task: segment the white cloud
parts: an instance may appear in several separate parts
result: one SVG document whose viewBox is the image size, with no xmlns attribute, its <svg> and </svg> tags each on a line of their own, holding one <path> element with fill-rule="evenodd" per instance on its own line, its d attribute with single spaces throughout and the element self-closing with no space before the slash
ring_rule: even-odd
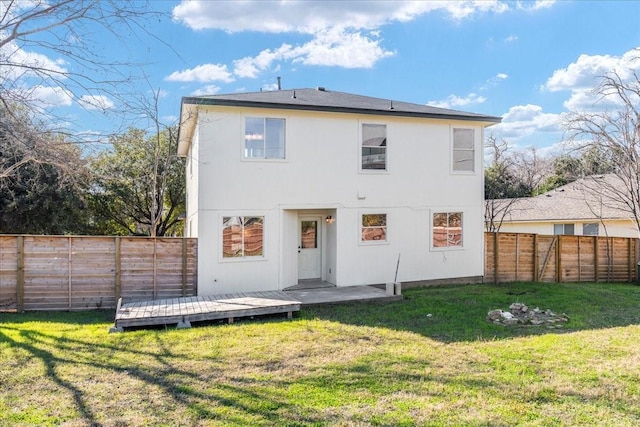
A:
<svg viewBox="0 0 640 427">
<path fill-rule="evenodd" d="M 518 40 L 518 36 L 514 35 L 510 35 L 504 39 L 505 42 L 510 43 L 514 42 Z"/>
<path fill-rule="evenodd" d="M 349 1 L 286 1 L 272 2 L 251 0 L 251 1 L 220 2 L 212 1 L 183 1 L 173 9 L 173 18 L 194 30 L 217 29 L 229 32 L 254 31 L 276 33 L 295 32 L 312 34 L 330 27 L 360 29 L 374 29 L 391 22 L 406 22 L 426 13 L 440 10 L 455 19 L 463 19 L 479 13 L 503 13 L 512 6 L 509 2 L 493 0 L 459 1 L 375 1 L 371 2 Z"/>
<path fill-rule="evenodd" d="M 532 2 L 530 1 L 518 1 L 517 4 L 519 9 L 524 10 L 533 11 L 550 8 L 555 4 L 555 0 L 536 0 Z"/>
<path fill-rule="evenodd" d="M 227 2 L 196 0 L 183 0 L 173 10 L 173 18 L 193 30 L 217 29 L 231 33 L 246 31 L 270 33 L 295 33 L 311 35 L 310 41 L 299 45 L 283 44 L 278 48 L 262 50 L 257 56 L 248 56 L 233 61 L 233 75 L 237 78 L 256 78 L 262 72 L 277 67 L 281 61 L 319 66 L 334 66 L 346 68 L 371 68 L 381 59 L 394 55 L 394 51 L 383 48 L 379 28 L 393 22 L 407 22 L 429 12 L 439 12 L 459 20 L 483 13 L 502 13 L 510 9 L 524 7 L 507 1 L 489 0 L 442 1 L 416 1 L 410 0 L 362 2 L 358 1 L 262 1 L 254 0 Z M 168 77 L 168 81 L 233 81 L 231 75 L 224 65 L 205 64 L 193 69 L 175 72 Z"/>
<path fill-rule="evenodd" d="M 336 29 L 319 32 L 314 39 L 304 44 L 297 46 L 285 44 L 274 50 L 268 49 L 264 50 L 254 57 L 247 57 L 234 61 L 234 75 L 240 78 L 256 78 L 260 72 L 270 69 L 276 63 L 280 61 L 290 61 L 294 63 L 301 63 L 306 65 L 325 66 L 336 66 L 346 68 L 372 68 L 376 62 L 386 57 L 393 56 L 393 52 L 383 49 L 380 45 L 380 40 L 375 32 L 364 35 L 359 32 L 352 32 Z"/>
<path fill-rule="evenodd" d="M 592 56 L 588 55 L 581 55 L 576 62 L 572 63 L 568 67 L 554 71 L 553 75 L 549 78 L 544 86 L 544 89 L 554 92 L 566 90 L 575 90 L 595 87 L 598 78 L 613 70 L 614 66 L 618 62 L 618 58 L 607 55 L 596 55 Z"/>
<path fill-rule="evenodd" d="M 60 87 L 52 87 L 36 86 L 30 89 L 29 98 L 31 99 L 38 105 L 43 108 L 55 107 L 72 105 L 73 99 L 72 95 Z"/>
<path fill-rule="evenodd" d="M 480 104 L 486 101 L 486 98 L 475 93 L 471 93 L 464 97 L 459 97 L 455 95 L 449 95 L 445 100 L 435 101 L 431 101 L 426 104 L 428 105 L 441 108 L 452 108 L 461 107 L 474 104 Z"/>
<path fill-rule="evenodd" d="M 32 77 L 37 75 L 32 69 L 44 71 L 49 74 L 55 74 L 57 79 L 65 79 L 66 70 L 64 60 L 54 60 L 42 54 L 38 53 L 25 51 L 12 42 L 0 48 L 0 64 L 2 64 L 2 71 L 0 71 L 0 75 L 5 78 L 13 80 L 22 77 Z"/>
<path fill-rule="evenodd" d="M 564 103 L 565 108 L 570 111 L 588 111 L 607 106 L 614 105 L 617 101 L 614 97 L 601 99 L 600 95 L 595 91 L 602 77 L 611 73 L 617 73 L 624 82 L 633 78 L 633 71 L 640 72 L 640 49 L 631 49 L 620 57 L 607 55 L 581 55 L 576 62 L 570 64 L 565 68 L 556 70 L 543 86 L 543 90 L 547 90 L 551 92 L 570 91 L 570 97 Z"/>
<path fill-rule="evenodd" d="M 511 107 L 507 113 L 503 117 L 502 123 L 496 125 L 491 127 L 491 132 L 498 137 L 514 141 L 531 135 L 537 132 L 562 132 L 562 114 L 544 113 L 542 107 L 537 105 L 528 104 Z"/>
<path fill-rule="evenodd" d="M 509 79 L 509 75 L 505 73 L 499 73 L 493 77 L 489 78 L 485 83 L 485 84 L 480 87 L 480 90 L 483 91 L 487 90 L 497 85 L 502 81 Z"/>
<path fill-rule="evenodd" d="M 247 57 L 234 61 L 234 74 L 240 78 L 256 78 L 259 72 L 269 69 L 274 62 L 290 58 L 293 56 L 291 52 L 293 48 L 291 45 L 284 44 L 275 50 L 268 49 L 264 50 L 254 57 Z"/>
<path fill-rule="evenodd" d="M 227 69 L 227 65 L 213 64 L 203 64 L 190 69 L 174 72 L 164 79 L 168 81 L 181 82 L 191 82 L 195 81 L 202 82 L 211 82 L 215 81 L 230 82 L 234 81 L 232 74 Z"/>
<path fill-rule="evenodd" d="M 85 108 L 89 110 L 107 110 L 112 109 L 115 105 L 111 99 L 104 95 L 84 95 L 79 99 L 79 103 Z"/>
<path fill-rule="evenodd" d="M 364 35 L 359 32 L 348 32 L 341 30 L 329 30 L 318 34 L 314 40 L 302 46 L 292 49 L 293 62 L 300 62 L 307 65 L 336 66 L 347 68 L 372 68 L 378 60 L 394 55 L 393 52 L 383 49 L 380 45 L 380 41 L 375 34 Z"/>
<path fill-rule="evenodd" d="M 220 87 L 213 85 L 208 85 L 206 86 L 201 88 L 191 93 L 193 94 L 190 95 L 195 96 L 214 95 L 220 91 Z"/>
</svg>

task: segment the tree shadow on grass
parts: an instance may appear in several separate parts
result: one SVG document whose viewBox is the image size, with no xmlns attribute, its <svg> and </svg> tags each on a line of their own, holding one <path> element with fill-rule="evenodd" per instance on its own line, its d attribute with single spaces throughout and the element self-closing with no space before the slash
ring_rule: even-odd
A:
<svg viewBox="0 0 640 427">
<path fill-rule="evenodd" d="M 300 314 L 302 319 L 321 319 L 359 326 L 378 327 L 411 332 L 445 343 L 500 339 L 555 333 L 562 333 L 640 324 L 640 286 L 632 284 L 588 284 L 511 283 L 496 284 L 468 285 L 412 289 L 404 291 L 404 300 L 386 303 L 353 303 L 304 307 Z M 549 309 L 558 314 L 564 313 L 569 316 L 569 323 L 558 328 L 550 328 L 543 326 L 519 326 L 507 327 L 486 321 L 488 312 L 495 309 L 509 310 L 509 306 L 515 302 L 523 302 L 532 308 Z"/>
<path fill-rule="evenodd" d="M 194 422 L 198 420 L 217 420 L 227 425 L 247 425 L 247 418 L 256 420 L 257 424 L 280 425 L 282 412 L 295 415 L 284 424 L 316 425 L 322 421 L 321 415 L 297 413 L 294 407 L 276 393 L 264 392 L 246 385 L 255 383 L 254 379 L 248 378 L 246 383 L 240 378 L 231 382 L 217 383 L 215 375 L 211 377 L 210 372 L 225 372 L 224 362 L 194 353 L 187 356 L 175 353 L 160 332 L 148 331 L 156 336 L 152 351 L 140 351 L 133 340 L 121 345 L 86 341 L 0 324 L 0 346 L 8 346 L 26 355 L 23 360 L 38 361 L 44 366 L 44 379 L 50 381 L 60 393 L 70 395 L 82 425 L 100 426 L 102 421 L 112 426 L 116 417 L 108 402 L 96 402 L 88 393 L 87 387 L 99 388 L 101 383 L 122 379 L 134 380 L 141 386 L 123 391 L 125 395 L 113 396 L 114 400 L 130 398 L 125 393 L 137 393 L 140 389 L 159 388 L 167 400 L 157 408 L 157 420 L 144 420 L 144 425 L 160 422 L 168 402 L 191 416 Z M 61 421 L 56 418 L 45 423 L 50 425 Z M 129 425 L 126 421 L 120 422 L 116 420 L 115 425 Z M 92 378 L 91 385 L 87 385 L 86 377 Z M 29 395 L 23 395 L 22 399 L 28 401 Z M 175 423 L 187 421 L 174 419 Z M 69 322 L 68 326 L 75 326 L 74 322 Z M 193 369 L 194 364 L 200 368 Z"/>
</svg>

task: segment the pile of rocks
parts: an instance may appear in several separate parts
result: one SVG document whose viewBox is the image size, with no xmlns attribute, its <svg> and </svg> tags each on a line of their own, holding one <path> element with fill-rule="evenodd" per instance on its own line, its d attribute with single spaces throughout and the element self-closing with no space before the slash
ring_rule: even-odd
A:
<svg viewBox="0 0 640 427">
<path fill-rule="evenodd" d="M 541 310 L 538 308 L 531 309 L 526 305 L 522 303 L 514 303 L 509 306 L 509 311 L 505 311 L 498 309 L 490 311 L 487 316 L 487 321 L 497 324 L 508 326 L 520 325 L 543 326 L 550 328 L 562 328 L 565 323 L 570 319 L 566 314 L 557 315 L 550 310 Z"/>
</svg>

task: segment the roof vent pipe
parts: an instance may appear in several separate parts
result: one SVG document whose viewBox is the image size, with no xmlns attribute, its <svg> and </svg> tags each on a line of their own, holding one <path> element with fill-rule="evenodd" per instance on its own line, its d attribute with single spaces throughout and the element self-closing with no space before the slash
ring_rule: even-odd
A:
<svg viewBox="0 0 640 427">
<path fill-rule="evenodd" d="M 278 90 L 281 90 L 281 78 L 279 75 L 277 78 L 277 86 Z"/>
</svg>

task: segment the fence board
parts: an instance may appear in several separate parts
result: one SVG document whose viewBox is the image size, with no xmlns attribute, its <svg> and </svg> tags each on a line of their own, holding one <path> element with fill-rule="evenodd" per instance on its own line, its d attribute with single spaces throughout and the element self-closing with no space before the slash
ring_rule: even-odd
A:
<svg viewBox="0 0 640 427">
<path fill-rule="evenodd" d="M 128 301 L 197 295 L 197 239 L 90 236 L 12 236 L 2 235 L 0 239 L 0 310 L 74 310 L 104 308 L 115 309 L 119 296 Z"/>
<path fill-rule="evenodd" d="M 529 281 L 560 282 L 629 282 L 637 280 L 638 239 L 614 237 L 574 236 L 565 235 L 559 236 L 549 236 L 520 233 L 485 233 L 485 282 Z M 498 254 L 494 252 L 498 247 Z"/>
</svg>

